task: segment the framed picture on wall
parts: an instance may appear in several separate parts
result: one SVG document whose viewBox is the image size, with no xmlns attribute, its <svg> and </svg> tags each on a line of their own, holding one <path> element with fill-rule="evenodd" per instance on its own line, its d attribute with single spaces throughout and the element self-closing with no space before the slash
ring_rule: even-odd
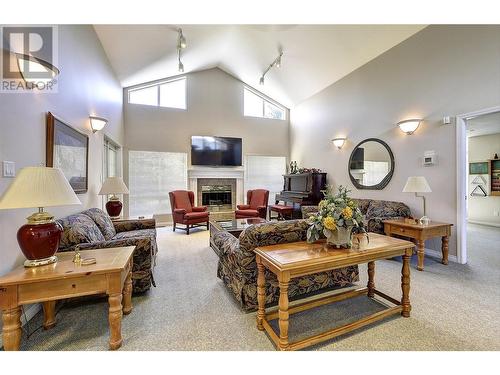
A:
<svg viewBox="0 0 500 375">
<path fill-rule="evenodd" d="M 488 166 L 488 162 L 472 162 L 470 163 L 469 164 L 469 174 L 472 175 L 483 174 L 487 174 L 489 173 Z"/>
<path fill-rule="evenodd" d="M 48 111 L 47 115 L 46 138 L 46 166 L 60 168 L 72 187 L 75 193 L 79 194 L 87 192 L 88 186 L 88 151 L 89 137 L 73 128 L 56 117 Z"/>
</svg>

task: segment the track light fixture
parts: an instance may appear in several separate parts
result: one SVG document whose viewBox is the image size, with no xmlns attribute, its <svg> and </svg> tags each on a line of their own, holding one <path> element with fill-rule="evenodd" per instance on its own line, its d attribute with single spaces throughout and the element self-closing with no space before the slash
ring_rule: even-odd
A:
<svg viewBox="0 0 500 375">
<path fill-rule="evenodd" d="M 283 53 L 284 52 L 280 50 L 278 57 L 269 65 L 260 78 L 259 83 L 260 85 L 264 85 L 265 77 L 265 76 L 269 71 L 271 68 L 275 67 L 280 68 L 281 66 L 281 60 Z"/>
<path fill-rule="evenodd" d="M 179 28 L 178 31 L 177 51 L 178 55 L 178 71 L 181 73 L 185 72 L 184 71 L 184 66 L 181 60 L 181 50 L 186 48 L 187 46 L 186 39 L 183 34 L 181 28 Z"/>
</svg>

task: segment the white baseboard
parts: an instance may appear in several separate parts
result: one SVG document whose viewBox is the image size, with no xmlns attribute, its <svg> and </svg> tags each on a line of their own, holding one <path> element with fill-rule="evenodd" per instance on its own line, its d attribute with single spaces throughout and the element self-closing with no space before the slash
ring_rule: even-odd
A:
<svg viewBox="0 0 500 375">
<path fill-rule="evenodd" d="M 469 220 L 467 220 L 468 223 L 482 225 L 496 227 L 500 227 L 500 223 L 487 222 L 483 221 Z"/>
<path fill-rule="evenodd" d="M 442 259 L 442 252 L 431 249 L 425 248 L 425 253 L 426 257 L 428 255 L 433 257 L 436 258 Z M 449 261 L 456 263 L 458 263 L 458 259 L 456 255 L 449 255 L 448 258 Z"/>
</svg>

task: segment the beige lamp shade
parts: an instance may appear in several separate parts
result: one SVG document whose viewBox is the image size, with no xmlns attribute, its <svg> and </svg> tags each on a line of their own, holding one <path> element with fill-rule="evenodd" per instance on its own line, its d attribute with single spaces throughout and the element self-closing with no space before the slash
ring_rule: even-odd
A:
<svg viewBox="0 0 500 375">
<path fill-rule="evenodd" d="M 408 177 L 407 181 L 403 189 L 403 193 L 404 192 L 423 193 L 432 192 L 432 191 L 425 177 L 421 176 L 410 176 L 412 177 Z"/>
<path fill-rule="evenodd" d="M 18 175 L 4 193 L 0 199 L 0 209 L 28 208 L 58 206 L 73 205 L 81 204 L 81 203 L 61 170 L 57 168 L 41 167 L 25 167 L 19 171 Z"/>
<path fill-rule="evenodd" d="M 99 195 L 122 194 L 129 194 L 129 191 L 127 187 L 123 181 L 121 177 L 108 177 L 103 184 L 99 192 Z"/>
</svg>

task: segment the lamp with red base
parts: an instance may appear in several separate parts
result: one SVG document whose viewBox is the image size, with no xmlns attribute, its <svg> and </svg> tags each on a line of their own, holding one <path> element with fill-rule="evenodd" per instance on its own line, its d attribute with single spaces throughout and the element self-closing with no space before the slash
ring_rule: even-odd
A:
<svg viewBox="0 0 500 375">
<path fill-rule="evenodd" d="M 60 169 L 44 167 L 27 167 L 22 169 L 0 199 L 0 209 L 33 208 L 38 207 L 38 211 L 27 218 L 27 224 L 20 227 L 17 233 L 17 237 L 20 248 L 27 259 L 24 264 L 28 268 L 53 263 L 57 261 L 55 254 L 58 249 L 62 230 L 54 220 L 54 216 L 44 210 L 44 207 L 82 204 Z"/>
<path fill-rule="evenodd" d="M 106 204 L 106 209 L 109 215 L 112 219 L 116 219 L 120 217 L 120 215 L 122 208 L 122 204 L 116 194 L 129 194 L 129 190 L 123 181 L 121 177 L 108 177 L 103 184 L 100 191 L 99 190 L 99 195 L 112 195 L 109 200 Z"/>
</svg>

